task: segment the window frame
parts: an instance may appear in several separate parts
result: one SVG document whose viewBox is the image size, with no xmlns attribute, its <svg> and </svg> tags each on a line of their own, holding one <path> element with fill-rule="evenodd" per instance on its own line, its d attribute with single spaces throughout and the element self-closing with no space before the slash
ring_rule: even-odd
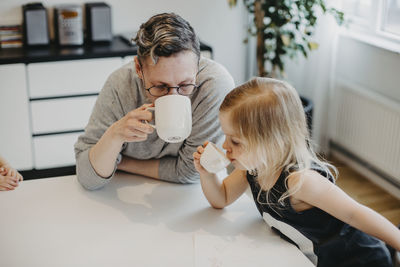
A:
<svg viewBox="0 0 400 267">
<path fill-rule="evenodd" d="M 347 19 L 349 19 L 348 27 L 342 27 L 341 34 L 346 36 L 351 37 L 388 50 L 398 53 L 400 53 L 400 34 L 396 34 L 384 31 L 384 23 L 386 7 L 388 3 L 388 0 L 373 0 L 371 8 L 372 10 L 376 10 L 371 18 L 371 19 L 366 20 L 361 17 L 347 15 Z M 343 2 L 349 0 L 341 0 L 340 7 L 343 7 Z M 344 12 L 346 16 L 346 11 L 342 9 Z"/>
</svg>

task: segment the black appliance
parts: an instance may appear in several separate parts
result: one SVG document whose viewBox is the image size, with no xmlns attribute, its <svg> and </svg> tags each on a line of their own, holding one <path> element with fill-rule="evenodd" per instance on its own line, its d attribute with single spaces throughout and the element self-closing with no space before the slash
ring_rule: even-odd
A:
<svg viewBox="0 0 400 267">
<path fill-rule="evenodd" d="M 86 23 L 86 27 L 87 41 L 92 42 L 111 42 L 112 38 L 113 38 L 112 34 L 111 15 L 111 7 L 103 2 L 96 2 L 92 3 L 86 3 L 85 5 Z"/>
</svg>

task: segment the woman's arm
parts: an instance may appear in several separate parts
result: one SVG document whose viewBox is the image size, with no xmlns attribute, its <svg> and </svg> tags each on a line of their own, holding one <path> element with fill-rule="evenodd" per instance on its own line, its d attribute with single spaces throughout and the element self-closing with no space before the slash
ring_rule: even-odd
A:
<svg viewBox="0 0 400 267">
<path fill-rule="evenodd" d="M 400 251 L 400 230 L 385 218 L 376 212 L 354 200 L 339 188 L 315 171 L 308 171 L 302 174 L 297 174 L 290 177 L 288 182 L 289 188 L 299 182 L 303 179 L 300 189 L 291 196 L 296 199 L 321 209 L 342 221 L 368 234 L 378 238 Z"/>
</svg>

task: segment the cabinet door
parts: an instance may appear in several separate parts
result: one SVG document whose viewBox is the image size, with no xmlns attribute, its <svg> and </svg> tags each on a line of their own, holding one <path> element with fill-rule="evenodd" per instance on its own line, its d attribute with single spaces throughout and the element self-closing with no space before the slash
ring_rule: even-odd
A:
<svg viewBox="0 0 400 267">
<path fill-rule="evenodd" d="M 26 81 L 26 70 L 24 64 L 11 64 L 7 65 L 0 65 L 0 145 L 0 154 L 15 168 L 21 170 L 31 169 L 33 165 L 32 158 L 32 150 L 30 126 L 29 122 L 28 99 Z"/>
<path fill-rule="evenodd" d="M 79 133 L 56 134 L 53 135 L 37 136 L 33 138 L 33 143 L 35 159 L 35 163 L 34 165 L 36 169 L 41 169 L 61 167 L 75 165 L 74 145 L 78 138 L 83 132 L 77 132 Z"/>
<path fill-rule="evenodd" d="M 52 62 L 36 63 L 29 64 L 27 68 L 28 72 L 29 92 L 31 98 L 37 98 L 52 97 L 76 95 L 98 93 L 102 88 L 109 75 L 118 68 L 121 67 L 122 62 L 122 58 L 116 58 L 91 59 L 83 60 L 76 60 Z"/>
<path fill-rule="evenodd" d="M 31 101 L 32 119 L 32 128 L 33 134 L 40 134 L 78 130 L 83 130 L 87 124 L 96 100 L 98 96 L 83 96 L 81 97 L 73 97 L 57 99 L 50 99 L 34 101 Z"/>
</svg>

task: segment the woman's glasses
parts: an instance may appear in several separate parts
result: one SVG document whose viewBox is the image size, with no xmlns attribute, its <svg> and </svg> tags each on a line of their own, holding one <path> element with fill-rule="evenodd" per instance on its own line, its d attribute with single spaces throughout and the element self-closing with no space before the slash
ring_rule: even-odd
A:
<svg viewBox="0 0 400 267">
<path fill-rule="evenodd" d="M 197 87 L 197 85 L 193 84 L 182 84 L 184 85 L 177 86 L 173 86 L 157 85 L 144 89 L 148 91 L 150 95 L 158 97 L 161 96 L 167 95 L 171 89 L 176 89 L 179 95 L 190 96 Z"/>
</svg>

